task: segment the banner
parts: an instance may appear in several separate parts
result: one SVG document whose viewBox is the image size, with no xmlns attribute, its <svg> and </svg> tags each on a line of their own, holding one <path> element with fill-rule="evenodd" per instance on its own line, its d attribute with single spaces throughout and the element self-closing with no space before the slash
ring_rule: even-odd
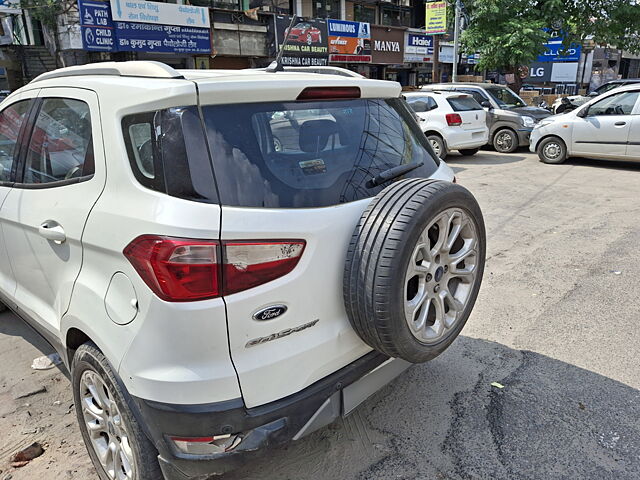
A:
<svg viewBox="0 0 640 480">
<path fill-rule="evenodd" d="M 299 16 L 290 28 L 291 16 L 276 15 L 274 21 L 277 50 L 284 49 L 282 57 L 282 64 L 286 66 L 328 66 L 328 33 L 326 20 L 320 19 L 313 19 L 305 20 Z M 287 36 L 286 46 L 284 42 L 285 36 Z"/>
<path fill-rule="evenodd" d="M 434 40 L 432 36 L 428 36 L 423 34 L 407 33 L 406 38 L 404 56 L 404 62 L 430 62 L 434 53 Z"/>
<path fill-rule="evenodd" d="M 429 35 L 438 34 L 443 34 L 447 32 L 447 3 L 442 1 L 437 2 L 430 2 L 425 4 L 426 12 L 426 31 L 425 33 Z"/>
<path fill-rule="evenodd" d="M 564 39 L 561 37 L 554 37 L 544 44 L 545 52 L 537 57 L 538 62 L 576 62 L 580 60 L 581 52 L 581 45 L 576 43 L 572 43 L 565 49 L 563 43 Z"/>
<path fill-rule="evenodd" d="M 205 28 L 198 28 L 170 25 L 158 25 L 143 23 L 115 22 L 118 51 L 140 51 L 166 53 L 180 53 L 203 54 L 210 53 L 211 49 L 210 38 L 210 30 Z"/>
<path fill-rule="evenodd" d="M 329 60 L 333 62 L 350 63 L 367 63 L 371 62 L 371 35 L 369 23 L 334 20 L 328 20 L 328 34 Z"/>
<path fill-rule="evenodd" d="M 205 7 L 200 7 L 170 3 L 163 3 L 141 0 L 111 0 L 111 7 L 112 17 L 114 21 L 139 23 L 149 23 L 167 25 L 175 25 L 188 27 L 205 28 L 210 28 L 209 10 Z"/>
<path fill-rule="evenodd" d="M 149 23 L 142 23 L 113 21 L 108 2 L 96 0 L 78 0 L 83 48 L 90 51 L 137 51 L 167 53 L 209 54 L 211 50 L 210 28 L 187 27 L 180 25 L 161 25 Z"/>
<path fill-rule="evenodd" d="M 404 38 L 404 29 L 374 25 L 371 29 L 372 35 L 371 43 L 372 57 L 372 63 L 377 64 L 400 64 L 404 63 L 404 55 L 403 57 L 405 39 Z"/>
</svg>

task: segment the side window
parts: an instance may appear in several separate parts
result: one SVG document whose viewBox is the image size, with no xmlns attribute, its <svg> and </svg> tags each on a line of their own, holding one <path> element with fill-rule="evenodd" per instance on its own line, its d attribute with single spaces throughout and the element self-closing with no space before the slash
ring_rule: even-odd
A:
<svg viewBox="0 0 640 480">
<path fill-rule="evenodd" d="M 427 100 L 427 110 L 429 111 L 438 108 L 438 106 L 436 102 L 432 97 L 428 97 Z"/>
<path fill-rule="evenodd" d="M 93 175 L 95 170 L 91 132 L 90 110 L 88 105 L 84 102 L 79 100 L 63 98 L 48 98 L 43 101 L 32 133 L 26 158 L 23 183 L 28 184 L 43 184 L 77 179 Z"/>
<path fill-rule="evenodd" d="M 588 111 L 588 116 L 617 115 L 629 115 L 631 114 L 640 94 L 640 92 L 635 91 L 633 92 L 623 92 L 606 98 L 593 104 Z"/>
<path fill-rule="evenodd" d="M 14 156 L 17 152 L 17 142 L 21 127 L 29 110 L 31 100 L 24 100 L 13 104 L 3 110 L 0 114 L 0 182 L 5 182 L 10 181 L 10 177 L 14 161 Z"/>
</svg>

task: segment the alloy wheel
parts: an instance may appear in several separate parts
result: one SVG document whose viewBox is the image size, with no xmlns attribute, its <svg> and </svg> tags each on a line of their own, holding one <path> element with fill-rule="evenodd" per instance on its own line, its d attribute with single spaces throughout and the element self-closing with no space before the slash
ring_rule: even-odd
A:
<svg viewBox="0 0 640 480">
<path fill-rule="evenodd" d="M 474 223 L 466 212 L 460 209 L 450 208 L 441 213 L 421 234 L 414 248 L 405 276 L 405 315 L 406 321 L 414 337 L 423 344 L 431 344 L 438 343 L 454 329 L 466 306 L 477 276 L 476 271 L 478 236 Z"/>
</svg>

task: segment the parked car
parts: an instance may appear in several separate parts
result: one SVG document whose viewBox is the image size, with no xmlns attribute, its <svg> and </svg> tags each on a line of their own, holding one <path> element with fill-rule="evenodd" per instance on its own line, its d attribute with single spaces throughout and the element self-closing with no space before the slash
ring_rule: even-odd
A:
<svg viewBox="0 0 640 480">
<path fill-rule="evenodd" d="M 556 164 L 561 163 L 570 157 L 579 157 L 620 160 L 640 161 L 640 98 L 640 83 L 613 89 L 571 112 L 551 117 L 540 122 L 532 132 L 530 150 L 537 153 L 542 162 Z"/>
<path fill-rule="evenodd" d="M 558 114 L 573 110 L 578 107 L 584 104 L 593 98 L 597 97 L 611 90 L 622 86 L 640 83 L 640 79 L 618 79 L 603 84 L 591 92 L 587 95 L 573 95 L 565 97 L 561 97 L 555 100 L 552 106 L 552 110 L 554 114 Z"/>
<path fill-rule="evenodd" d="M 314 26 L 306 22 L 300 22 L 290 29 L 288 27 L 285 31 L 285 38 L 288 38 L 288 42 L 297 43 L 304 43 L 308 45 L 321 42 L 321 30 Z"/>
<path fill-rule="evenodd" d="M 420 119 L 421 128 L 431 143 L 434 150 L 441 159 L 445 159 L 449 151 L 457 150 L 463 155 L 469 156 L 478 152 L 479 148 L 488 142 L 488 129 L 486 121 L 486 113 L 483 108 L 471 95 L 451 92 L 427 91 L 404 93 L 404 97 Z"/>
<path fill-rule="evenodd" d="M 264 449 L 296 440 L 346 414 L 413 363 L 430 360 L 446 349 L 461 331 L 473 307 L 481 282 L 485 259 L 485 232 L 481 211 L 473 196 L 455 181 L 452 170 L 436 157 L 394 82 L 295 72 L 177 70 L 157 62 L 107 62 L 57 70 L 40 76 L 0 104 L 0 137 L 4 151 L 0 190 L 0 300 L 39 331 L 59 351 L 70 374 L 76 414 L 91 459 L 101 480 L 199 479 L 244 465 Z M 298 146 L 276 149 L 272 127 L 295 112 L 304 122 L 288 127 Z"/>
<path fill-rule="evenodd" d="M 498 152 L 507 153 L 514 152 L 519 146 L 528 146 L 531 132 L 538 121 L 549 116 L 550 112 L 542 108 L 527 106 L 526 102 L 505 86 L 487 83 L 449 83 L 443 84 L 424 85 L 422 90 L 447 90 L 467 93 L 472 95 L 487 111 L 487 122 L 489 129 L 489 135 L 488 144 L 492 145 Z"/>
</svg>

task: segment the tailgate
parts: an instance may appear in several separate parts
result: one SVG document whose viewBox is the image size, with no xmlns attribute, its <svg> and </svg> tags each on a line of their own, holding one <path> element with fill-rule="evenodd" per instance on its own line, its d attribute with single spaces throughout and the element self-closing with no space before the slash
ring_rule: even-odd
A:
<svg viewBox="0 0 640 480">
<path fill-rule="evenodd" d="M 486 127 L 486 112 L 483 110 L 471 110 L 469 111 L 462 111 L 456 112 L 461 115 L 462 121 L 462 128 L 465 130 L 478 130 Z"/>
</svg>

